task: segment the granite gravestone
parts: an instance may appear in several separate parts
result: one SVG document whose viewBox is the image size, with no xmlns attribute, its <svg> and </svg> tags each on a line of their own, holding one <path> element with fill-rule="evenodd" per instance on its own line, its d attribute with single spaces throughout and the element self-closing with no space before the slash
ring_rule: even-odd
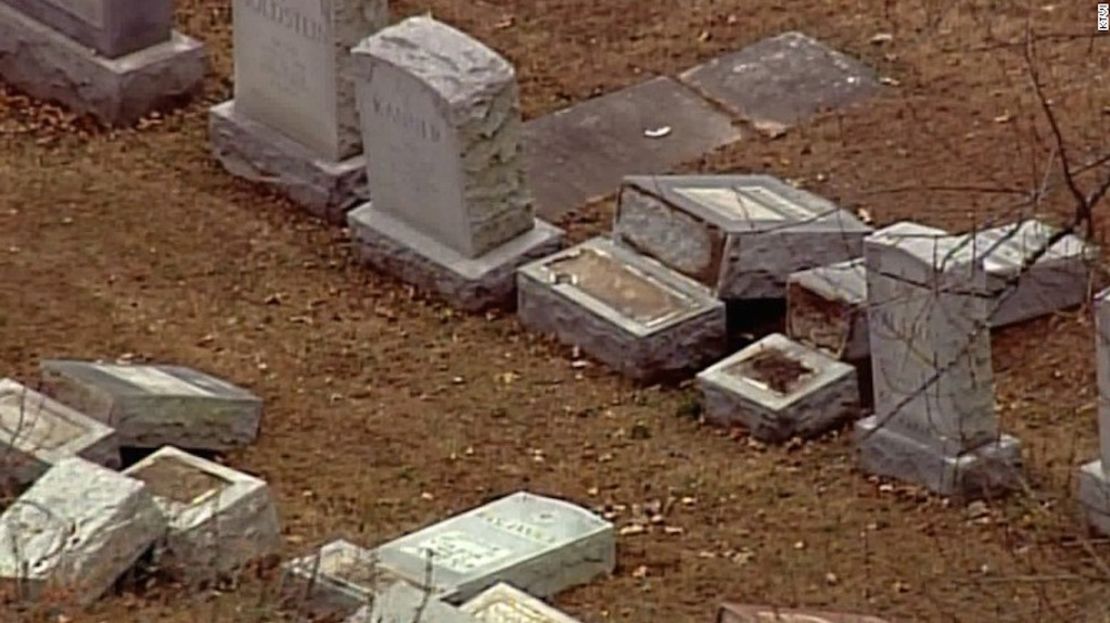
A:
<svg viewBox="0 0 1110 623">
<path fill-rule="evenodd" d="M 363 260 L 373 267 L 439 295 L 458 307 L 471 310 L 511 302 L 515 267 L 558 249 L 562 232 L 534 218 L 524 174 L 520 141 L 521 123 L 517 84 L 513 67 L 501 56 L 467 35 L 427 17 L 413 17 L 368 38 L 353 50 L 370 185 L 374 201 L 350 213 L 349 222 Z"/>
<path fill-rule="evenodd" d="M 941 494 L 967 498 L 1014 487 L 1020 477 L 1020 442 L 1011 436 L 1000 434 L 994 404 L 989 322 L 990 293 L 982 256 L 978 254 L 971 236 L 951 236 L 907 222 L 884 229 L 866 240 L 869 336 L 872 358 L 875 414 L 857 423 L 857 439 L 864 471 L 917 483 Z"/>
<path fill-rule="evenodd" d="M 341 224 L 346 210 L 367 198 L 362 142 L 353 83 L 345 76 L 351 64 L 350 50 L 358 41 L 384 27 L 389 17 L 387 0 L 233 0 L 235 84 L 234 99 L 210 110 L 210 131 L 214 154 L 229 171 L 241 177 L 275 186 L 316 215 Z"/>
<path fill-rule="evenodd" d="M 1 0 L 33 18 L 57 30 L 79 43 L 94 49 L 99 54 L 109 58 L 116 58 L 170 40 L 173 23 L 173 0 Z"/>
<path fill-rule="evenodd" d="M 498 583 L 465 603 L 459 609 L 481 623 L 579 623 L 579 622 L 540 600 L 506 583 Z"/>
<path fill-rule="evenodd" d="M 1096 358 L 1098 405 L 1099 458 L 1082 466 L 1079 471 L 1079 498 L 1084 515 L 1089 525 L 1106 535 L 1110 535 L 1110 288 L 1095 295 Z"/>
</svg>

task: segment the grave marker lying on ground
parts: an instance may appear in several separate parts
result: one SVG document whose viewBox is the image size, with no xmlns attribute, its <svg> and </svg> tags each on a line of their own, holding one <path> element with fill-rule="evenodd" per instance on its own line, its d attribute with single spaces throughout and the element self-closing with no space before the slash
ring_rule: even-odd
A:
<svg viewBox="0 0 1110 623">
<path fill-rule="evenodd" d="M 860 398 L 855 368 L 779 334 L 772 334 L 697 374 L 697 379 L 705 404 L 706 419 L 717 424 L 743 424 L 758 440 L 775 443 L 784 442 L 796 436 L 811 439 L 860 416 Z"/>
<path fill-rule="evenodd" d="M 0 585 L 15 589 L 19 600 L 47 599 L 86 605 L 98 600 L 164 533 L 167 522 L 143 483 L 80 458 L 72 457 L 58 462 L 0 516 Z"/>
<path fill-rule="evenodd" d="M 1088 524 L 1105 535 L 1110 535 L 1110 288 L 1099 293 L 1095 298 L 1096 366 L 1097 370 L 1099 457 L 1081 467 L 1079 471 L 1079 497 L 1081 508 Z"/>
<path fill-rule="evenodd" d="M 726 603 L 721 606 L 715 623 L 890 623 L 884 619 L 872 616 L 859 614 L 810 609 L 803 609 L 781 608 L 770 606 Z"/>
<path fill-rule="evenodd" d="M 57 101 L 79 114 L 90 114 L 109 125 L 129 125 L 153 110 L 170 106 L 199 90 L 206 70 L 205 52 L 201 43 L 172 30 L 173 8 L 171 0 L 0 0 L 0 79 L 36 98 Z"/>
<path fill-rule="evenodd" d="M 341 539 L 326 544 L 315 553 L 290 561 L 283 566 L 285 577 L 283 582 L 290 600 L 302 606 L 308 611 L 322 616 L 345 615 L 352 613 L 373 600 L 374 595 L 384 587 L 399 579 L 378 567 L 375 552 Z"/>
<path fill-rule="evenodd" d="M 495 585 L 471 599 L 460 607 L 461 611 L 470 615 L 479 623 L 579 623 L 579 622 L 540 600 L 504 582 Z"/>
<path fill-rule="evenodd" d="M 250 392 L 207 374 L 186 367 L 163 365 L 123 365 L 67 360 L 46 360 L 41 363 L 43 391 L 57 400 L 117 429 L 121 447 L 158 448 L 166 444 L 194 450 L 222 451 L 244 446 L 254 442 L 258 434 L 262 410 L 262 400 Z"/>
<path fill-rule="evenodd" d="M 120 464 L 118 437 L 113 429 L 75 410 L 9 379 L 0 379 L 0 487 L 19 487 L 33 482 L 54 465 L 66 458 L 76 456 L 113 468 L 118 468 Z"/>
<path fill-rule="evenodd" d="M 234 175 L 273 186 L 316 215 L 338 224 L 345 223 L 345 212 L 369 198 L 353 81 L 345 75 L 351 66 L 350 49 L 362 39 L 383 28 L 389 20 L 388 0 L 298 0 L 276 3 L 272 0 L 233 0 L 235 80 L 235 98 L 211 109 L 209 117 L 213 155 Z"/>
<path fill-rule="evenodd" d="M 353 51 L 359 101 L 373 200 L 348 216 L 361 258 L 374 268 L 441 296 L 453 305 L 470 311 L 513 302 L 514 270 L 523 263 L 558 250 L 563 232 L 534 218 L 523 171 L 518 90 L 513 67 L 497 53 L 463 33 L 427 17 L 412 17 L 361 42 Z"/>
<path fill-rule="evenodd" d="M 238 569 L 249 563 L 277 553 L 281 546 L 279 521 L 267 484 L 262 480 L 171 447 L 166 446 L 127 469 L 122 473 L 144 483 L 168 521 L 168 531 L 160 547 L 159 563 L 163 567 L 192 579 L 217 579 Z"/>
<path fill-rule="evenodd" d="M 862 254 L 862 240 L 873 230 L 850 213 L 826 200 L 766 175 L 668 175 L 626 177 L 621 189 L 612 237 L 619 243 L 651 257 L 709 287 L 719 299 L 734 301 L 785 297 L 787 276 L 797 271 L 857 257 Z"/>
<path fill-rule="evenodd" d="M 655 261 L 618 246 L 607 238 L 595 238 L 576 246 L 523 267 L 518 274 L 518 314 L 521 324 L 533 331 L 553 334 L 564 343 L 575 346 L 633 379 L 646 382 L 674 377 L 697 369 L 724 353 L 726 322 L 724 305 L 704 287 Z"/>
<path fill-rule="evenodd" d="M 899 223 L 870 236 L 865 243 L 868 286 L 868 319 L 873 373 L 875 414 L 857 423 L 857 438 L 863 470 L 919 484 L 941 494 L 969 498 L 1017 486 L 1021 475 L 1020 441 L 999 432 L 994 402 L 988 309 L 997 292 L 990 291 L 982 253 L 973 246 L 971 236 L 938 235 L 935 230 L 910 223 Z"/>
</svg>

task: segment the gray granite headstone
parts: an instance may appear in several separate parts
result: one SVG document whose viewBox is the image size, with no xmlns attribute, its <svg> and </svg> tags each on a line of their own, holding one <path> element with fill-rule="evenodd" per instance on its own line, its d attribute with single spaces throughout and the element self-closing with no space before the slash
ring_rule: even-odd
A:
<svg viewBox="0 0 1110 623">
<path fill-rule="evenodd" d="M 1097 294 L 1094 301 L 1096 353 L 1097 411 L 1099 442 L 1099 458 L 1082 466 L 1079 471 L 1079 501 L 1085 517 L 1089 525 L 1105 535 L 1110 535 L 1110 288 Z"/>
<path fill-rule="evenodd" d="M 98 53 L 108 58 L 116 58 L 170 40 L 173 23 L 173 0 L 0 0 L 70 37 L 75 41 L 92 48 Z"/>
</svg>

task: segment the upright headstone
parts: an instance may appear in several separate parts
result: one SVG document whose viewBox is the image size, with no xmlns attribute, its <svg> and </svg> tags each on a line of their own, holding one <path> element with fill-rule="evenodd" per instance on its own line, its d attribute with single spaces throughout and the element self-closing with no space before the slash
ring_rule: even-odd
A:
<svg viewBox="0 0 1110 623">
<path fill-rule="evenodd" d="M 169 106 L 198 90 L 206 68 L 204 49 L 199 42 L 173 31 L 173 0 L 0 0 L 0 79 L 38 98 L 57 101 L 80 113 L 90 114 L 111 125 L 129 125 L 152 110 Z"/>
<path fill-rule="evenodd" d="M 518 88 L 513 67 L 497 53 L 463 33 L 428 17 L 413 17 L 384 30 L 360 43 L 353 51 L 369 178 L 374 200 L 348 215 L 362 258 L 373 267 L 440 296 L 462 309 L 475 309 L 512 302 L 513 271 L 523 263 L 558 250 L 562 231 L 534 218 L 523 169 Z"/>
<path fill-rule="evenodd" d="M 868 317 L 873 375 L 875 414 L 857 423 L 857 438 L 863 470 L 919 484 L 941 494 L 967 498 L 1015 486 L 1020 476 L 1020 442 L 1011 436 L 1000 434 L 994 404 L 989 322 L 990 293 L 982 258 L 976 250 L 971 236 L 941 235 L 913 224 L 901 223 L 876 233 L 865 241 L 868 282 Z"/>
<path fill-rule="evenodd" d="M 316 215 L 343 224 L 345 211 L 368 198 L 354 85 L 345 75 L 350 65 L 350 50 L 358 41 L 384 27 L 389 19 L 387 0 L 233 0 L 235 98 L 210 109 L 210 136 L 215 157 L 234 175 L 273 186 Z"/>
<path fill-rule="evenodd" d="M 1096 358 L 1098 403 L 1099 458 L 1082 466 L 1079 471 L 1079 499 L 1086 519 L 1091 526 L 1106 535 L 1110 535 L 1110 288 L 1095 295 Z"/>
</svg>

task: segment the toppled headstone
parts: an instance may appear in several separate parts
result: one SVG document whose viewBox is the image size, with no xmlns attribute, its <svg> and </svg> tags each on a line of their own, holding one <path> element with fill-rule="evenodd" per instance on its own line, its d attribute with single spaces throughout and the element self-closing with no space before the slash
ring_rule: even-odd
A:
<svg viewBox="0 0 1110 623">
<path fill-rule="evenodd" d="M 167 446 L 125 470 L 124 474 L 144 483 L 168 522 L 168 531 L 160 548 L 159 564 L 163 567 L 193 579 L 216 579 L 249 563 L 277 553 L 281 545 L 278 517 L 266 483 L 252 476 Z"/>
<path fill-rule="evenodd" d="M 99 599 L 164 533 L 166 521 L 143 483 L 80 458 L 72 457 L 58 462 L 0 516 L 0 583 L 16 590 L 16 598 L 22 600 L 48 599 L 87 605 Z"/>
<path fill-rule="evenodd" d="M 562 231 L 535 218 L 525 181 L 520 136 L 521 124 L 518 89 L 513 67 L 495 52 L 465 34 L 427 17 L 414 17 L 386 29 L 362 42 L 352 51 L 373 201 L 349 213 L 349 222 L 361 259 L 372 267 L 439 296 L 455 306 L 469 311 L 513 303 L 514 270 L 524 263 L 556 251 L 561 243 Z"/>
<path fill-rule="evenodd" d="M 358 614 L 353 620 L 355 623 L 476 623 L 475 619 L 453 606 L 434 598 L 425 591 L 417 588 L 405 582 L 396 582 L 375 596 L 373 605 L 369 609 L 369 617 L 360 619 Z"/>
<path fill-rule="evenodd" d="M 186 367 L 163 365 L 124 365 L 66 360 L 48 360 L 41 363 L 43 391 L 57 400 L 115 428 L 118 432 L 120 445 L 125 447 L 150 448 L 172 445 L 193 450 L 221 451 L 252 444 L 258 435 L 262 410 L 262 400 L 250 392 L 207 374 Z"/>
<path fill-rule="evenodd" d="M 877 94 L 880 88 L 876 72 L 858 61 L 799 32 L 788 32 L 755 43 L 737 52 L 713 59 L 681 74 L 680 80 L 732 112 L 750 121 L 757 130 L 774 136 L 822 112 L 847 107 Z"/>
<path fill-rule="evenodd" d="M 470 615 L 479 623 L 511 623 L 515 622 L 536 623 L 579 623 L 579 622 L 540 600 L 503 582 L 495 585 L 471 599 L 460 607 L 461 611 Z"/>
<path fill-rule="evenodd" d="M 209 119 L 213 154 L 231 174 L 274 187 L 317 216 L 339 224 L 345 223 L 345 212 L 369 198 L 354 84 L 345 74 L 351 65 L 350 50 L 360 40 L 383 28 L 389 20 L 388 0 L 335 0 L 280 3 L 262 0 L 233 0 L 233 45 L 235 72 L 235 98 L 211 109 Z"/>
<path fill-rule="evenodd" d="M 1099 458 L 1086 464 L 1079 469 L 1079 499 L 1085 518 L 1089 525 L 1106 535 L 1110 535 L 1110 288 L 1101 292 L 1095 297 L 1096 365 L 1097 372 L 1099 451 Z"/>
<path fill-rule="evenodd" d="M 866 303 L 867 299 L 865 262 L 863 257 L 794 273 L 788 278 L 786 331 L 790 337 L 823 350 L 844 361 L 859 361 L 869 359 L 869 350 Z"/>
<path fill-rule="evenodd" d="M 708 286 L 718 298 L 731 301 L 785 297 L 787 277 L 794 272 L 861 256 L 863 238 L 873 231 L 855 216 L 824 199 L 766 175 L 669 175 L 627 177 L 621 189 L 613 233 L 614 240 Z"/>
<path fill-rule="evenodd" d="M 371 602 L 378 591 L 397 579 L 378 567 L 376 553 L 345 540 L 340 539 L 326 544 L 315 553 L 290 561 L 283 566 L 285 577 L 284 584 L 292 601 L 303 605 L 310 611 L 323 616 L 348 614 Z"/>
<path fill-rule="evenodd" d="M 813 438 L 860 415 L 859 391 L 854 367 L 779 334 L 772 334 L 697 374 L 697 380 L 704 399 L 706 420 L 720 424 L 743 424 L 758 440 L 777 443 L 786 441 L 794 437 Z"/>
<path fill-rule="evenodd" d="M 875 414 L 857 423 L 857 442 L 864 471 L 916 483 L 941 494 L 969 498 L 1014 487 L 1019 483 L 1021 462 L 1020 441 L 999 432 L 994 401 L 988 309 L 997 293 L 990 291 L 981 253 L 976 249 L 971 236 L 950 236 L 907 222 L 888 227 L 868 238 L 865 244 L 868 286 L 868 317 L 873 375 Z"/>
<path fill-rule="evenodd" d="M 90 114 L 109 125 L 130 125 L 151 111 L 173 105 L 199 90 L 207 66 L 202 43 L 172 30 L 173 8 L 171 0 L 1 0 L 0 5 L 0 79 L 40 99 L 58 101 L 79 114 Z"/>
<path fill-rule="evenodd" d="M 889 623 L 884 619 L 867 615 L 811 609 L 780 608 L 772 606 L 724 603 L 719 610 L 716 623 Z"/>
<path fill-rule="evenodd" d="M 616 245 L 608 238 L 596 238 L 523 267 L 518 274 L 518 313 L 521 324 L 531 330 L 556 335 L 562 342 L 575 346 L 631 378 L 645 382 L 676 377 L 716 359 L 724 352 L 726 324 L 725 307 L 703 286 L 653 260 Z"/>
<path fill-rule="evenodd" d="M 113 429 L 79 412 L 10 379 L 0 379 L 0 487 L 19 487 L 33 482 L 54 465 L 66 458 L 76 456 L 112 468 L 119 468 L 120 458 L 117 435 Z"/>
<path fill-rule="evenodd" d="M 386 571 L 451 603 L 461 603 L 498 582 L 508 582 L 537 597 L 547 597 L 565 589 L 588 582 L 599 575 L 611 573 L 615 567 L 615 536 L 612 524 L 577 506 L 561 500 L 520 492 L 466 512 L 378 547 L 375 551 L 378 563 Z"/>
</svg>

